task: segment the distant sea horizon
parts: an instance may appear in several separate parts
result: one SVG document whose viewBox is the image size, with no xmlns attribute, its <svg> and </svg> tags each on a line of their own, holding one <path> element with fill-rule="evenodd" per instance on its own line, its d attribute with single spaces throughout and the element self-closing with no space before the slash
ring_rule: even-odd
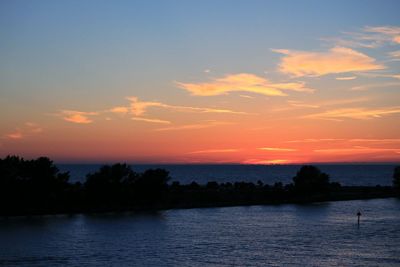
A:
<svg viewBox="0 0 400 267">
<path fill-rule="evenodd" d="M 141 172 L 153 168 L 162 168 L 168 170 L 171 178 L 170 182 L 177 181 L 183 184 L 188 184 L 192 182 L 196 182 L 200 184 L 205 184 L 210 181 L 215 181 L 220 183 L 227 182 L 237 182 L 242 181 L 255 183 L 260 180 L 265 184 L 273 184 L 276 182 L 281 182 L 285 184 L 291 183 L 298 170 L 304 165 L 315 165 L 322 171 L 329 174 L 332 182 L 338 182 L 343 185 L 354 186 L 374 186 L 378 185 L 387 186 L 392 184 L 393 169 L 400 163 L 385 162 L 383 163 L 373 163 L 361 162 L 359 163 L 318 163 L 284 164 L 271 164 L 267 165 L 255 164 L 225 163 L 213 163 L 209 164 L 199 163 L 156 163 L 134 164 L 128 163 L 134 171 Z M 87 174 L 95 172 L 102 166 L 111 163 L 56 163 L 61 172 L 70 171 L 70 182 L 84 182 Z"/>
</svg>

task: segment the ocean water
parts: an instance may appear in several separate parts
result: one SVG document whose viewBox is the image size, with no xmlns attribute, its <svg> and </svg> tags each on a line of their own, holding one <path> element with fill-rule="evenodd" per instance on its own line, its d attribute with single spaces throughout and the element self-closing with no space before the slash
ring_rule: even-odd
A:
<svg viewBox="0 0 400 267">
<path fill-rule="evenodd" d="M 7 266 L 249 266 L 400 266 L 400 199 L 376 199 L 319 203 L 304 205 L 281 205 L 191 209 L 169 210 L 146 214 L 124 213 L 20 217 L 0 218 L 0 266 Z M 360 209 L 362 213 L 360 227 L 357 226 L 356 213 Z"/>
<path fill-rule="evenodd" d="M 246 181 L 255 183 L 260 180 L 268 184 L 272 184 L 276 182 L 290 183 L 298 170 L 301 168 L 301 165 L 131 165 L 134 171 L 141 172 L 150 168 L 163 168 L 170 171 L 171 181 L 178 181 L 185 185 L 195 181 L 200 184 L 204 184 L 210 181 L 225 182 Z M 382 185 L 391 185 L 392 181 L 393 171 L 396 165 L 383 164 L 367 165 L 369 164 L 347 165 L 322 165 L 314 164 L 320 169 L 330 175 L 332 181 L 340 182 L 343 185 L 365 185 L 369 186 Z M 69 164 L 59 164 L 58 166 L 61 171 L 69 171 L 71 176 L 70 181 L 74 182 L 79 181 L 84 182 L 87 173 L 94 172 L 99 169 L 101 165 Z"/>
</svg>

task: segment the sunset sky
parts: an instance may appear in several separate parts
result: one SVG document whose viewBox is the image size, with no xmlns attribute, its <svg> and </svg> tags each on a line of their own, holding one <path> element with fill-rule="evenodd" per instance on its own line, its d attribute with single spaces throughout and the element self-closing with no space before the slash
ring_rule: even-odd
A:
<svg viewBox="0 0 400 267">
<path fill-rule="evenodd" d="M 241 1 L 237 0 L 189 1 L 35 1 L 1 0 L 0 6 L 0 157 L 13 154 L 29 158 L 45 155 L 58 162 L 105 162 L 122 161 L 135 163 L 227 163 L 274 164 L 316 162 L 400 162 L 400 1 Z"/>
</svg>

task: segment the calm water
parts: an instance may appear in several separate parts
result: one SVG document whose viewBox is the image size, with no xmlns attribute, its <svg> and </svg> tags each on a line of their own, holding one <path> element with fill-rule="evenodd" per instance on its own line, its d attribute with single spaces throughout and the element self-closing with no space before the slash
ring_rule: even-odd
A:
<svg viewBox="0 0 400 267">
<path fill-rule="evenodd" d="M 141 172 L 149 168 L 163 168 L 169 170 L 172 180 L 179 181 L 183 184 L 187 184 L 195 181 L 201 184 L 205 184 L 209 181 L 228 182 L 243 181 L 256 182 L 260 180 L 268 184 L 272 184 L 276 182 L 290 183 L 298 170 L 300 169 L 301 165 L 131 165 L 134 171 Z M 315 165 L 319 168 L 330 175 L 332 181 L 339 182 L 344 185 L 363 185 L 374 186 L 378 184 L 383 185 L 391 185 L 393 172 L 395 165 L 373 165 Z M 85 181 L 86 174 L 98 170 L 101 165 L 77 165 L 59 164 L 58 167 L 63 171 L 70 171 L 71 177 L 71 181 Z"/>
<path fill-rule="evenodd" d="M 307 205 L 289 205 L 238 207 L 171 210 L 152 214 L 134 214 L 130 213 L 118 214 L 58 216 L 0 219 L 0 265 L 11 266 L 59 266 L 63 265 L 78 266 L 253 266 L 400 266 L 400 199 L 379 199 L 377 200 L 332 202 Z M 355 214 L 359 208 L 363 213 L 360 229 L 357 228 Z"/>
</svg>

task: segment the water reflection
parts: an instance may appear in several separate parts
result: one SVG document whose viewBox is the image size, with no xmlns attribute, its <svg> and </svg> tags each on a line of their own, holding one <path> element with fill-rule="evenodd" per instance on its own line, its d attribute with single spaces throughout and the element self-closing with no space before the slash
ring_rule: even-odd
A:
<svg viewBox="0 0 400 267">
<path fill-rule="evenodd" d="M 159 266 L 233 266 L 275 266 L 297 265 L 306 266 L 398 266 L 400 251 L 400 201 L 393 199 L 380 200 L 332 202 L 309 205 L 287 205 L 173 210 L 151 213 L 113 213 L 103 214 L 19 217 L 0 219 L 0 265 L 15 266 L 87 266 L 110 265 Z M 363 216 L 360 229 L 357 229 L 355 211 L 359 208 L 363 208 Z"/>
</svg>

